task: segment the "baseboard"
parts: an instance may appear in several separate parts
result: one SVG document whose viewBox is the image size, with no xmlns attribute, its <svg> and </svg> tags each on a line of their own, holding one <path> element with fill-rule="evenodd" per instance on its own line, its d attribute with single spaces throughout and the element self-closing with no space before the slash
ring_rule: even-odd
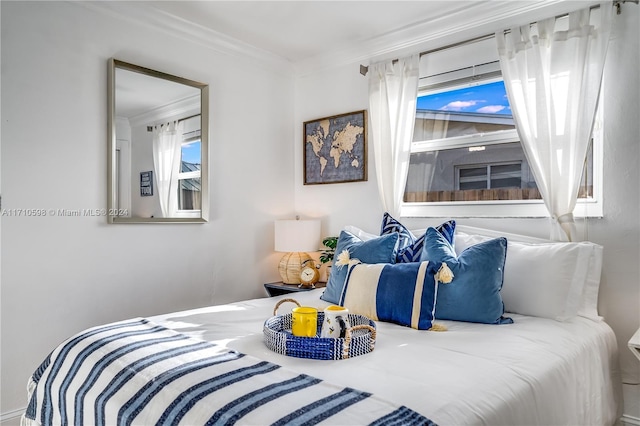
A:
<svg viewBox="0 0 640 426">
<path fill-rule="evenodd" d="M 26 410 L 26 406 L 22 408 L 2 413 L 0 413 L 0 423 L 8 422 L 8 421 L 16 419 L 19 419 Z"/>
<path fill-rule="evenodd" d="M 640 418 L 632 416 L 625 414 L 624 413 L 620 419 L 622 423 L 622 425 L 625 425 L 640 426 Z"/>
</svg>

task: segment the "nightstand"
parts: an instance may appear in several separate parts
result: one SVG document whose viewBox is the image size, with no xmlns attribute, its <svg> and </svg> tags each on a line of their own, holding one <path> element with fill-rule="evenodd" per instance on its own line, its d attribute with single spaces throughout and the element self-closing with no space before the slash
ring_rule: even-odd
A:
<svg viewBox="0 0 640 426">
<path fill-rule="evenodd" d="M 277 282 L 268 283 L 264 284 L 264 287 L 270 297 L 278 296 L 291 293 L 302 292 L 311 290 L 314 288 L 306 287 L 298 287 L 299 284 L 286 284 L 281 281 Z M 326 282 L 318 282 L 315 284 L 315 288 L 323 288 L 326 286 Z"/>
</svg>

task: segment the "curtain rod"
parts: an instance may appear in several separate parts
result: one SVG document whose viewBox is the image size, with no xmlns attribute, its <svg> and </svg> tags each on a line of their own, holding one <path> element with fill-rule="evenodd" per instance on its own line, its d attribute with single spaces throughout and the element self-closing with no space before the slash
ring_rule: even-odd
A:
<svg viewBox="0 0 640 426">
<path fill-rule="evenodd" d="M 425 55 L 473 43 L 486 40 L 495 37 L 495 32 L 490 34 L 487 34 L 470 39 L 465 40 L 429 50 L 420 52 L 419 55 L 421 57 Z M 621 14 L 621 4 L 628 2 L 639 4 L 640 0 L 614 0 L 611 5 L 616 8 L 616 14 Z M 360 74 L 366 77 L 369 67 L 364 65 L 360 65 Z M 569 15 L 569 12 L 555 17 L 557 19 L 565 17 Z M 600 5 L 592 5 L 589 10 L 598 9 Z M 393 63 L 397 62 L 397 58 L 391 62 L 393 62 Z M 509 32 L 509 29 L 504 31 Z"/>
<path fill-rule="evenodd" d="M 198 113 L 178 120 L 176 121 L 180 122 L 196 117 L 200 116 L 201 114 L 202 113 Z M 147 131 L 149 132 L 153 131 L 153 127 L 155 126 L 147 126 Z"/>
</svg>

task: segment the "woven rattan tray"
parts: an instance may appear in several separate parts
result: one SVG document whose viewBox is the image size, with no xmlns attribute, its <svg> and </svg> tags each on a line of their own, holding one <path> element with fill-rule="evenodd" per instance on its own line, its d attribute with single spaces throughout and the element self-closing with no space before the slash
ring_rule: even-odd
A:
<svg viewBox="0 0 640 426">
<path fill-rule="evenodd" d="M 264 341 L 267 347 L 276 352 L 287 356 L 325 360 L 340 360 L 365 354 L 374 350 L 376 335 L 376 327 L 375 322 L 365 316 L 349 313 L 348 318 L 351 325 L 347 330 L 344 338 L 301 337 L 295 336 L 291 333 L 292 321 L 292 313 L 277 315 L 277 309 L 283 302 L 292 302 L 300 306 L 298 302 L 293 299 L 283 299 L 274 307 L 274 316 L 266 320 L 263 327 Z M 316 336 L 320 335 L 321 326 L 324 320 L 324 313 L 320 311 L 318 315 Z"/>
</svg>

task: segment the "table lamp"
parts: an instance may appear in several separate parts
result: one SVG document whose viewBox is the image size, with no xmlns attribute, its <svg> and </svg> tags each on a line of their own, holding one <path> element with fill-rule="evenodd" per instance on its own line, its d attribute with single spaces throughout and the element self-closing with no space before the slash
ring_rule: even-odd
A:
<svg viewBox="0 0 640 426">
<path fill-rule="evenodd" d="M 305 252 L 314 251 L 318 251 L 320 239 L 321 224 L 320 220 L 300 220 L 298 217 L 294 220 L 275 220 L 275 251 L 284 252 L 286 253 L 279 262 L 279 271 L 283 282 L 289 284 L 300 284 L 300 274 L 303 263 L 312 258 Z"/>
</svg>

